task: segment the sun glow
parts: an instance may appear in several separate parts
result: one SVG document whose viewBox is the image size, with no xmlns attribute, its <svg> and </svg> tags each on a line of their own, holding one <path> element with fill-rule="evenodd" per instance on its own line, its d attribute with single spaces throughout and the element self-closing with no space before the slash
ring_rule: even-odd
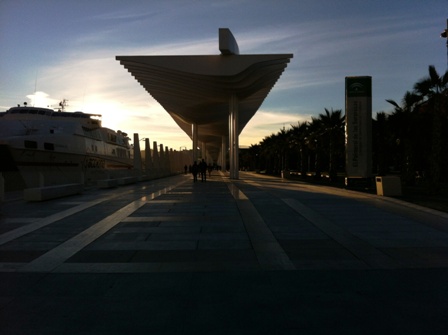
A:
<svg viewBox="0 0 448 335">
<path fill-rule="evenodd" d="M 83 104 L 82 112 L 93 114 L 98 114 L 102 115 L 102 126 L 113 129 L 121 129 L 126 122 L 129 116 L 128 114 L 124 112 L 119 103 L 111 102 L 102 102 L 90 101 Z"/>
<path fill-rule="evenodd" d="M 59 101 L 49 98 L 49 95 L 44 92 L 38 91 L 33 94 L 27 95 L 26 97 L 31 100 L 30 101 L 30 105 L 34 107 L 39 107 L 52 108 L 59 105 Z"/>
</svg>

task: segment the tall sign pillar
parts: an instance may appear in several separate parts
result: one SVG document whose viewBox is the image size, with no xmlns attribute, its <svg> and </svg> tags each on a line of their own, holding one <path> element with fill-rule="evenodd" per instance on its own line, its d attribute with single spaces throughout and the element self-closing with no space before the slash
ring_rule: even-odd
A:
<svg viewBox="0 0 448 335">
<path fill-rule="evenodd" d="M 357 77 L 345 77 L 345 84 L 346 102 L 345 125 L 346 173 L 348 178 L 368 178 L 372 176 L 372 78 L 369 76 L 359 76 Z"/>
</svg>

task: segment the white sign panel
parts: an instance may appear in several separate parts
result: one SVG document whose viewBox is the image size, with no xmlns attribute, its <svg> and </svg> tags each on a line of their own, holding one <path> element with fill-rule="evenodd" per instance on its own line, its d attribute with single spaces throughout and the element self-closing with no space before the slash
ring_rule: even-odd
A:
<svg viewBox="0 0 448 335">
<path fill-rule="evenodd" d="M 346 168 L 347 178 L 367 178 L 372 176 L 372 78 L 368 76 L 360 77 L 345 77 L 346 102 L 345 125 Z"/>
</svg>

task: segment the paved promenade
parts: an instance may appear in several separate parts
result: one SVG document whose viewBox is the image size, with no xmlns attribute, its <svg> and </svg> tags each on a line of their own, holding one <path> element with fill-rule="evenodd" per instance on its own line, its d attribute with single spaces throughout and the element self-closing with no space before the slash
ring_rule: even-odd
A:
<svg viewBox="0 0 448 335">
<path fill-rule="evenodd" d="M 448 214 L 405 203 L 395 199 L 284 180 L 243 172 L 238 180 L 230 180 L 223 174 L 215 172 L 206 182 L 193 182 L 192 177 L 181 175 L 108 190 L 89 190 L 80 195 L 39 203 L 29 203 L 8 199 L 0 206 L 0 334 L 322 334 L 448 334 Z"/>
</svg>

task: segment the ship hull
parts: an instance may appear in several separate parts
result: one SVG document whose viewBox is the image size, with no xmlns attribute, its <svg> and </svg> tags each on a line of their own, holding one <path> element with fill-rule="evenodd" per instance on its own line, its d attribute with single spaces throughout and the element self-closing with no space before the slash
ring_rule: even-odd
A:
<svg viewBox="0 0 448 335">
<path fill-rule="evenodd" d="M 130 175 L 133 167 L 133 160 L 127 134 L 120 131 L 115 131 L 101 126 L 100 115 L 77 112 L 57 112 L 46 108 L 30 107 L 14 107 L 0 114 L 0 171 L 9 180 L 12 175 L 20 173 L 26 188 L 76 183 L 90 185 L 101 179 L 115 178 Z M 12 184 L 7 179 L 6 184 Z"/>
<path fill-rule="evenodd" d="M 129 175 L 132 168 L 132 163 L 131 159 L 122 159 L 103 156 L 99 155 L 56 152 L 52 152 L 30 149 L 19 149 L 10 147 L 7 145 L 1 145 L 0 151 L 9 153 L 8 164 L 3 164 L 2 169 L 7 175 L 14 171 L 20 173 L 26 187 L 30 188 L 34 187 L 74 183 L 81 183 L 87 185 L 94 184 L 97 180 L 123 177 Z"/>
</svg>

